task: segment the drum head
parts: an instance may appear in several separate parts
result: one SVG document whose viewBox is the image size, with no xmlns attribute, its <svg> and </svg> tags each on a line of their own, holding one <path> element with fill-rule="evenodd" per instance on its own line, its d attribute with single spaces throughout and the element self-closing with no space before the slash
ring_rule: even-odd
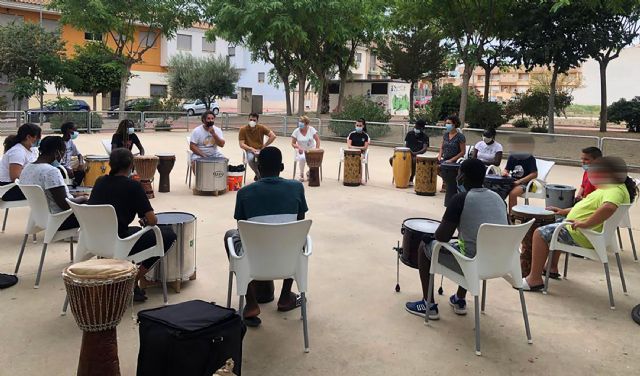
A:
<svg viewBox="0 0 640 376">
<path fill-rule="evenodd" d="M 554 213 L 542 207 L 533 206 L 529 205 L 517 205 L 512 208 L 512 211 L 524 214 L 539 215 L 554 215 Z"/>
<path fill-rule="evenodd" d="M 545 189 L 550 190 L 562 190 L 573 191 L 576 189 L 572 186 L 556 184 L 547 184 L 545 187 Z"/>
<path fill-rule="evenodd" d="M 195 215 L 189 213 L 183 212 L 164 212 L 156 214 L 158 221 L 158 225 L 169 225 L 183 223 L 191 222 L 196 220 Z"/>
<path fill-rule="evenodd" d="M 428 234 L 434 234 L 436 230 L 440 224 L 440 222 L 424 218 L 411 218 L 403 221 L 403 226 L 408 228 L 414 231 L 420 232 Z"/>
<path fill-rule="evenodd" d="M 227 158 L 219 157 L 203 157 L 195 160 L 197 163 L 198 161 L 210 163 L 215 162 L 223 163 L 228 161 L 228 159 Z"/>
<path fill-rule="evenodd" d="M 109 156 L 101 155 L 86 155 L 84 158 L 88 161 L 93 161 L 91 160 L 100 161 L 109 161 Z"/>
<path fill-rule="evenodd" d="M 406 151 L 410 151 L 410 148 L 406 147 L 396 147 L 395 146 L 394 151 L 400 151 L 404 152 Z"/>
<path fill-rule="evenodd" d="M 516 180 L 513 177 L 507 176 L 490 175 L 486 175 L 485 177 L 485 181 L 496 182 L 500 183 L 501 182 L 508 182 L 510 183 Z"/>
<path fill-rule="evenodd" d="M 175 154 L 169 153 L 157 153 L 156 156 L 160 158 L 171 158 L 171 157 L 175 158 Z"/>
<path fill-rule="evenodd" d="M 130 262 L 125 260 L 105 259 L 92 259 L 71 265 L 63 271 L 63 275 L 76 279 L 88 279 L 111 280 L 137 273 L 137 267 Z"/>
</svg>

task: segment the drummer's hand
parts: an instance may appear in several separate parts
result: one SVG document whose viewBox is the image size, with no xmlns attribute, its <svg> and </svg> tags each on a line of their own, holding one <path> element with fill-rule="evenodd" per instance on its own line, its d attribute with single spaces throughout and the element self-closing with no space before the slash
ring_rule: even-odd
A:
<svg viewBox="0 0 640 376">
<path fill-rule="evenodd" d="M 581 196 L 576 196 L 574 201 L 577 202 L 583 199 L 583 197 Z"/>
<path fill-rule="evenodd" d="M 551 211 L 555 213 L 557 213 L 562 209 L 553 206 L 549 206 L 544 209 Z"/>
<path fill-rule="evenodd" d="M 298 148 L 298 152 L 299 154 L 303 154 L 304 152 L 304 150 L 300 148 Z"/>
</svg>

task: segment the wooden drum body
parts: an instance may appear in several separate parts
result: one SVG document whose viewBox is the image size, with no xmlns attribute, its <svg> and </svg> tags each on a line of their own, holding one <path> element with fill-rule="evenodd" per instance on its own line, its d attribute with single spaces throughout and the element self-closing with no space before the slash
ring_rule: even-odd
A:
<svg viewBox="0 0 640 376">
<path fill-rule="evenodd" d="M 154 198 L 153 186 L 151 182 L 153 181 L 156 169 L 158 165 L 159 158 L 156 156 L 143 156 L 139 155 L 134 157 L 134 167 L 140 179 L 140 182 L 145 190 L 146 194 L 149 199 Z"/>
<path fill-rule="evenodd" d="M 410 149 L 405 147 L 394 147 L 393 168 L 393 172 L 394 180 L 396 188 L 406 188 L 408 187 L 411 174 L 412 157 Z"/>
<path fill-rule="evenodd" d="M 522 272 L 523 278 L 529 275 L 531 266 L 532 250 L 532 237 L 534 232 L 538 227 L 550 224 L 555 223 L 555 215 L 554 213 L 543 208 L 527 205 L 515 205 L 511 211 L 511 221 L 515 224 L 528 222 L 529 220 L 534 219 L 535 221 L 525 236 L 522 242 L 520 258 Z"/>
<path fill-rule="evenodd" d="M 460 163 L 454 163 L 442 162 L 440 165 L 440 174 L 444 182 L 446 187 L 446 191 L 444 201 L 444 207 L 448 206 L 449 202 L 453 196 L 457 193 L 457 181 L 456 181 L 459 171 Z"/>
<path fill-rule="evenodd" d="M 309 186 L 320 186 L 320 166 L 321 168 L 324 153 L 324 149 L 310 149 L 305 151 L 305 158 L 306 162 L 309 166 Z"/>
<path fill-rule="evenodd" d="M 62 274 L 71 308 L 77 324 L 83 331 L 82 344 L 79 361 L 77 375 L 90 376 L 120 375 L 116 328 L 132 299 L 135 277 L 137 273 L 137 267 L 131 263 L 123 260 L 95 259 L 74 264 L 66 268 Z"/>
<path fill-rule="evenodd" d="M 158 192 L 170 192 L 170 174 L 174 166 L 176 158 L 174 154 L 168 154 L 157 154 L 158 160 L 157 170 L 158 170 L 160 176 Z"/>
<path fill-rule="evenodd" d="M 108 156 L 90 155 L 85 156 L 86 166 L 86 174 L 84 178 L 84 185 L 88 187 L 93 187 L 97 179 L 102 176 L 107 175 L 110 171 L 109 158 Z"/>
<path fill-rule="evenodd" d="M 513 188 L 514 178 L 509 176 L 493 175 L 486 175 L 484 181 L 484 187 L 493 191 L 497 193 L 503 200 L 506 199 Z"/>
<path fill-rule="evenodd" d="M 357 149 L 344 149 L 344 169 L 343 184 L 346 186 L 360 186 L 362 179 L 362 154 L 361 150 Z"/>
<path fill-rule="evenodd" d="M 438 173 L 437 158 L 436 156 L 418 155 L 416 158 L 416 162 L 415 183 L 414 188 L 417 195 L 434 196 L 437 190 L 437 177 Z"/>
</svg>

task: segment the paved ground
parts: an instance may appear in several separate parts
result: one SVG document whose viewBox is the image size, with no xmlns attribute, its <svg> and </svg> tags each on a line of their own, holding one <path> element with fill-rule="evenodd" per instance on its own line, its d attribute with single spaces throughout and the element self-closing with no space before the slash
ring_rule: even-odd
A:
<svg viewBox="0 0 640 376">
<path fill-rule="evenodd" d="M 338 144 L 322 143 L 325 150 L 324 179 L 321 187 L 307 189 L 315 251 L 310 262 L 309 316 L 311 352 L 304 355 L 299 312 L 277 313 L 275 304 L 262 306 L 263 327 L 247 331 L 243 364 L 244 375 L 338 375 L 481 374 L 485 375 L 536 374 L 590 375 L 603 374 L 636 374 L 640 372 L 637 326 L 629 317 L 630 309 L 640 302 L 640 274 L 638 264 L 633 263 L 626 236 L 622 258 L 630 294 L 623 296 L 617 271 L 611 270 L 617 309 L 609 310 L 603 270 L 594 262 L 571 258 L 569 281 L 553 282 L 549 296 L 533 293 L 526 294 L 534 340 L 533 345 L 527 345 L 517 293 L 505 282 L 496 280 L 488 282 L 487 313 L 481 317 L 483 357 L 474 356 L 474 316 L 458 317 L 447 306 L 445 298 L 456 288 L 445 280 L 445 297 L 438 297 L 441 304 L 441 320 L 426 328 L 420 319 L 404 312 L 404 302 L 420 296 L 417 271 L 401 267 L 401 293 L 395 293 L 395 256 L 391 249 L 400 238 L 400 226 L 404 218 L 415 216 L 438 218 L 443 214 L 442 195 L 421 198 L 409 190 L 393 189 L 388 162 L 390 149 L 374 147 L 371 153 L 371 183 L 363 187 L 345 187 L 336 181 Z M 65 292 L 59 272 L 68 264 L 67 246 L 61 243 L 49 248 L 40 290 L 32 289 L 41 246 L 29 243 L 17 286 L 0 292 L 0 344 L 0 375 L 71 375 L 75 373 L 81 336 L 72 316 L 58 316 Z M 198 279 L 185 285 L 181 294 L 170 293 L 170 303 L 193 299 L 226 302 L 227 262 L 222 242 L 224 232 L 235 225 L 232 217 L 235 193 L 228 193 L 219 197 L 195 197 L 185 185 L 185 132 L 145 133 L 140 136 L 148 153 L 175 151 L 178 159 L 172 174 L 172 193 L 160 194 L 152 202 L 157 211 L 180 210 L 198 215 Z M 0 235 L 0 272 L 12 272 L 27 214 L 27 209 L 11 210 L 7 232 Z M 138 346 L 137 327 L 128 314 L 118 328 L 122 375 L 135 375 Z M 549 180 L 555 183 L 576 184 L 581 172 L 572 167 L 554 167 Z M 107 135 L 81 135 L 77 143 L 84 153 L 103 153 L 99 140 Z M 162 305 L 161 289 L 149 288 L 149 302 L 135 306 L 135 311 Z M 287 152 L 285 176 L 291 177 L 293 156 L 287 139 L 279 138 L 275 144 Z M 237 165 L 242 157 L 236 142 L 230 141 L 224 151 Z M 640 211 L 636 205 L 632 210 L 632 218 L 640 218 Z M 236 140 L 236 133 L 228 132 L 227 139 Z"/>
</svg>

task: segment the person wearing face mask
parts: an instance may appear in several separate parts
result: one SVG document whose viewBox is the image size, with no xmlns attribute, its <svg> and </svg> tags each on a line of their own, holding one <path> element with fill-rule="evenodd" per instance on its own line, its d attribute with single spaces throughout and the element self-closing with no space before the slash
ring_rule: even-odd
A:
<svg viewBox="0 0 640 376">
<path fill-rule="evenodd" d="M 487 166 L 493 165 L 499 167 L 503 156 L 503 148 L 501 144 L 495 141 L 496 131 L 494 128 L 489 128 L 484 131 L 482 140 L 475 144 L 473 154 L 473 158 L 476 158 L 483 162 Z"/>
<path fill-rule="evenodd" d="M 4 154 L 0 162 L 0 186 L 10 184 L 20 177 L 23 168 L 37 159 L 38 153 L 34 148 L 38 146 L 41 135 L 41 128 L 37 125 L 30 123 L 26 123 L 19 127 L 16 135 L 11 135 L 5 138 L 4 143 Z M 7 201 L 18 201 L 26 199 L 19 188 L 16 186 L 9 190 L 2 196 L 2 200 Z"/>
<path fill-rule="evenodd" d="M 581 233 L 579 229 L 589 229 L 601 233 L 604 222 L 615 213 L 619 205 L 632 203 L 638 194 L 635 182 L 629 177 L 626 164 L 621 158 L 613 157 L 601 157 L 591 163 L 588 171 L 589 179 L 597 189 L 581 200 L 571 208 L 563 209 L 552 207 L 547 208 L 557 215 L 566 217 L 566 221 L 572 222 L 571 226 L 566 224 L 559 232 L 558 239 L 561 243 L 587 248 L 593 248 L 588 239 Z M 532 240 L 532 253 L 531 270 L 528 276 L 523 279 L 525 291 L 541 291 L 544 287 L 543 276 L 552 236 L 556 228 L 560 226 L 560 222 L 543 226 L 535 230 Z M 561 252 L 555 252 L 549 273 L 558 275 L 558 263 Z"/>
<path fill-rule="evenodd" d="M 498 194 L 488 189 L 483 187 L 486 168 L 484 164 L 477 159 L 467 159 L 461 165 L 459 170 L 458 183 L 461 187 L 461 192 L 455 194 L 449 203 L 434 236 L 437 241 L 444 242 L 450 242 L 457 229 L 458 233 L 458 240 L 450 244 L 466 257 L 474 258 L 476 251 L 476 245 L 478 233 L 481 225 L 485 223 L 508 225 L 506 204 Z M 409 313 L 423 317 L 427 314 L 431 320 L 439 319 L 439 309 L 433 298 L 427 305 L 427 298 L 429 290 L 434 288 L 429 283 L 432 248 L 432 243 L 421 242 L 418 254 L 418 265 L 420 278 L 422 286 L 422 299 L 417 301 L 405 303 L 405 308 Z M 457 292 L 449 298 L 449 303 L 457 315 L 466 315 L 466 290 L 459 286 Z M 439 262 L 462 275 L 462 271 L 454 256 L 447 250 L 441 249 L 439 255 Z"/>
<path fill-rule="evenodd" d="M 466 147 L 466 137 L 459 131 L 460 123 L 460 119 L 456 116 L 453 115 L 446 118 L 445 125 L 446 132 L 444 133 L 438 156 L 438 162 L 456 163 L 464 155 Z M 441 192 L 445 192 L 446 190 L 444 181 Z"/>
<path fill-rule="evenodd" d="M 239 131 L 239 142 L 240 146 L 246 153 L 247 162 L 255 174 L 255 181 L 261 179 L 257 165 L 256 157 L 263 148 L 268 146 L 274 142 L 276 138 L 275 133 L 266 126 L 257 123 L 259 117 L 257 113 L 251 113 L 249 116 L 249 121 L 248 125 L 241 127 Z M 267 142 L 263 141 L 265 136 L 267 137 Z"/>
<path fill-rule="evenodd" d="M 421 119 L 416 121 L 413 129 L 408 132 L 405 137 L 405 147 L 410 149 L 412 157 L 412 167 L 409 181 L 410 185 L 413 184 L 413 180 L 415 176 L 416 160 L 416 156 L 425 153 L 429 145 L 429 138 L 425 132 L 426 122 Z M 389 160 L 391 166 L 393 166 L 393 156 Z"/>
<path fill-rule="evenodd" d="M 367 151 L 369 145 L 370 139 L 367 133 L 366 122 L 364 118 L 359 118 L 356 122 L 355 126 L 355 130 L 350 133 L 347 138 L 347 144 L 349 149 L 360 149 L 363 153 Z"/>
<path fill-rule="evenodd" d="M 133 121 L 129 119 L 125 119 L 120 122 L 116 131 L 112 137 L 112 150 L 119 148 L 125 148 L 131 151 L 134 145 L 138 148 L 140 155 L 144 155 L 145 151 L 138 137 L 135 133 L 135 125 Z"/>
<path fill-rule="evenodd" d="M 299 180 L 304 183 L 305 177 L 304 172 L 306 160 L 305 157 L 305 151 L 311 149 L 320 148 L 320 139 L 317 130 L 313 127 L 309 125 L 310 119 L 306 116 L 300 116 L 298 123 L 298 126 L 293 132 L 291 136 L 291 143 L 296 153 L 295 159 L 299 166 Z"/>
<path fill-rule="evenodd" d="M 71 195 L 60 171 L 56 166 L 62 159 L 66 151 L 65 141 L 59 136 L 48 136 L 43 138 L 40 144 L 39 149 L 40 154 L 36 161 L 24 167 L 20 177 L 21 184 L 28 185 L 38 185 L 43 189 L 47 202 L 49 210 L 53 215 L 70 209 L 70 207 L 66 200 L 67 198 L 76 203 L 82 204 L 86 202 L 88 198 L 86 195 L 79 195 L 75 198 Z M 60 226 L 58 230 L 66 230 L 80 227 L 76 218 L 72 213 Z"/>
<path fill-rule="evenodd" d="M 528 182 L 536 178 L 538 175 L 536 160 L 532 153 L 534 139 L 530 136 L 514 136 L 509 139 L 513 151 L 510 154 L 503 172 L 503 176 L 510 176 L 514 178 L 513 187 L 509 194 L 509 210 L 517 204 L 517 199 L 525 192 Z"/>
<path fill-rule="evenodd" d="M 83 157 L 75 145 L 74 140 L 78 138 L 79 134 L 74 123 L 72 122 L 67 122 L 62 124 L 60 130 L 66 146 L 66 151 L 60 163 L 66 170 L 68 176 L 73 179 L 73 188 L 81 184 L 85 175 L 85 166 Z"/>
<path fill-rule="evenodd" d="M 194 160 L 205 157 L 217 157 L 224 158 L 224 154 L 218 149 L 224 147 L 225 142 L 221 128 L 214 125 L 216 116 L 212 111 L 205 111 L 201 117 L 203 124 L 195 128 L 192 133 L 190 139 L 190 149 L 192 152 L 192 170 L 195 174 Z"/>
<path fill-rule="evenodd" d="M 582 149 L 582 153 L 581 157 L 582 167 L 584 171 L 582 181 L 580 187 L 577 191 L 575 201 L 579 201 L 587 196 L 597 188 L 590 182 L 588 175 L 588 170 L 591 164 L 596 160 L 602 157 L 602 152 L 599 148 L 595 147 L 586 147 L 588 148 Z"/>
<path fill-rule="evenodd" d="M 129 226 L 137 216 L 141 226 L 155 226 L 158 221 L 144 189 L 139 181 L 134 180 L 129 177 L 134 167 L 133 162 L 134 158 L 132 152 L 125 148 L 113 149 L 109 157 L 110 174 L 98 178 L 92 190 L 88 203 L 90 205 L 110 205 L 114 208 L 117 219 L 117 229 L 119 238 L 125 238 L 132 235 L 141 230 L 139 226 Z M 140 263 L 134 290 L 134 301 L 146 301 L 145 292 L 138 286 L 138 282 L 159 259 L 158 257 L 152 257 Z M 134 245 L 129 255 L 135 254 L 152 247 L 156 244 L 154 232 L 148 231 Z M 170 249 L 176 239 L 176 235 L 170 226 L 160 226 L 165 253 Z"/>
</svg>

